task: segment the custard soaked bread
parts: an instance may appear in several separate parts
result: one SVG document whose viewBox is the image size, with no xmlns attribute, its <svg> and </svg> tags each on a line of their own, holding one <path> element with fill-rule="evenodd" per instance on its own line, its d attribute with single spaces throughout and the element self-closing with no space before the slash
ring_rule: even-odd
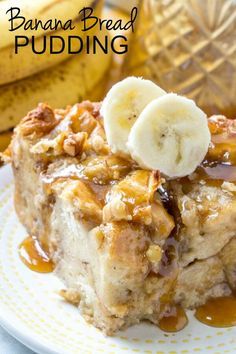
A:
<svg viewBox="0 0 236 354">
<path fill-rule="evenodd" d="M 76 298 L 80 299 L 79 306 L 85 317 L 107 333 L 111 333 L 120 328 L 136 322 L 143 318 L 149 318 L 156 322 L 161 310 L 161 298 L 170 293 L 177 276 L 177 269 L 175 265 L 167 273 L 165 278 L 156 275 L 161 266 L 162 250 L 174 226 L 174 220 L 164 208 L 161 202 L 155 198 L 155 192 L 161 182 L 159 174 L 139 169 L 132 161 L 111 154 L 107 145 L 101 117 L 99 113 L 100 105 L 84 102 L 66 110 L 53 110 L 46 105 L 41 104 L 38 108 L 28 114 L 16 129 L 12 144 L 12 158 L 16 184 L 15 203 L 18 214 L 29 233 L 37 235 L 42 243 L 47 245 L 56 265 L 56 272 L 64 281 L 68 291 L 62 293 L 68 300 Z"/>
<path fill-rule="evenodd" d="M 84 318 L 110 335 L 119 329 L 146 319 L 157 324 L 172 302 L 181 303 L 183 307 L 192 308 L 204 302 L 210 297 L 226 295 L 230 294 L 235 286 L 236 262 L 235 232 L 236 228 L 236 209 L 235 184 L 219 179 L 213 181 L 198 171 L 184 178 L 165 180 L 160 173 L 141 169 L 135 161 L 128 157 L 112 153 L 108 145 L 103 125 L 103 118 L 100 113 L 100 104 L 86 101 L 64 110 L 52 110 L 47 104 L 41 104 L 24 118 L 15 130 L 11 146 L 12 162 L 15 179 L 15 206 L 19 217 L 29 233 L 37 236 L 41 243 L 47 247 L 56 266 L 56 274 L 63 280 L 65 287 L 61 294 L 65 299 L 78 306 Z"/>
</svg>

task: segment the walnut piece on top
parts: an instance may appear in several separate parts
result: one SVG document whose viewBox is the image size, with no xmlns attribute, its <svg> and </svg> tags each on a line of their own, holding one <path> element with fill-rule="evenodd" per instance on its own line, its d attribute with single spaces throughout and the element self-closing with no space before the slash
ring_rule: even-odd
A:
<svg viewBox="0 0 236 354">
<path fill-rule="evenodd" d="M 46 104 L 42 103 L 40 103 L 37 108 L 29 112 L 26 117 L 22 120 L 19 126 L 20 131 L 23 136 L 29 136 L 33 134 L 36 134 L 36 136 L 40 137 L 44 135 L 49 133 L 59 122 L 61 118 L 56 118 L 54 112 L 52 108 Z"/>
</svg>

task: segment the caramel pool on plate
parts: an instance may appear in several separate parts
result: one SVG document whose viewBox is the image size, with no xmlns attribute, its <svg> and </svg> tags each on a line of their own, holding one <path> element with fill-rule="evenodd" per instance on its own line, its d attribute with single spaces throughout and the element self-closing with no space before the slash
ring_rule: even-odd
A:
<svg viewBox="0 0 236 354">
<path fill-rule="evenodd" d="M 205 305 L 200 306 L 195 313 L 195 317 L 201 322 L 210 326 L 215 327 L 230 327 L 236 325 L 236 298 L 231 296 L 225 297 L 214 298 L 207 301 Z"/>
<path fill-rule="evenodd" d="M 181 306 L 177 305 L 173 305 L 170 309 L 160 321 L 158 325 L 158 327 L 162 330 L 166 332 L 177 332 L 183 329 L 188 323 L 188 319 L 186 314 L 184 310 Z"/>
<path fill-rule="evenodd" d="M 19 249 L 19 254 L 21 259 L 26 266 L 30 269 L 36 272 L 43 273 L 49 273 L 53 271 L 54 267 L 54 265 L 52 261 L 47 253 L 42 247 L 40 243 L 36 237 L 34 236 L 29 236 L 20 244 Z"/>
</svg>

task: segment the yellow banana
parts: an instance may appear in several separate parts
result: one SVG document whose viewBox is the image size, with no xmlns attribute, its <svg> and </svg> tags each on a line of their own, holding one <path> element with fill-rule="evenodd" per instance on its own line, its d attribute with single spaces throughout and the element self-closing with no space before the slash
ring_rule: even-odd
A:
<svg viewBox="0 0 236 354">
<path fill-rule="evenodd" d="M 0 2 L 0 32 L 1 36 L 0 45 L 0 86 L 24 78 L 53 66 L 61 62 L 70 56 L 68 53 L 67 40 L 68 36 L 79 36 L 83 39 L 87 35 L 92 36 L 96 29 L 94 28 L 86 32 L 81 32 L 82 22 L 78 20 L 79 16 L 79 11 L 85 6 L 90 6 L 94 8 L 93 16 L 99 16 L 101 12 L 103 1 L 93 0 L 72 0 L 43 0 L 39 1 L 25 0 L 5 0 Z M 19 7 L 23 16 L 27 19 L 39 18 L 44 23 L 50 19 L 56 19 L 60 20 L 64 23 L 70 19 L 74 20 L 75 29 L 66 31 L 59 29 L 50 33 L 49 31 L 45 32 L 41 27 L 36 30 L 26 30 L 22 27 L 14 31 L 9 31 L 10 26 L 9 19 L 9 14 L 5 12 L 12 7 Z M 30 44 L 19 49 L 18 54 L 15 54 L 15 35 L 31 37 L 35 35 L 35 47 L 40 51 L 44 44 L 44 37 L 46 34 L 47 48 L 43 54 L 34 54 Z M 50 54 L 49 39 L 49 35 L 60 36 L 65 40 L 65 50 L 59 54 Z M 58 39 L 54 41 L 54 48 L 57 52 L 61 47 L 61 41 Z"/>
<path fill-rule="evenodd" d="M 90 95 L 91 91 L 95 91 L 95 86 L 99 86 L 99 83 L 103 78 L 110 65 L 111 57 L 111 50 L 106 55 L 101 51 L 97 51 L 97 54 L 85 54 L 76 56 L 40 73 L 34 75 L 28 78 L 6 85 L 0 87 L 0 131 L 4 131 L 16 125 L 23 116 L 40 102 L 46 102 L 55 107 L 65 107 L 66 105 L 75 103 L 84 99 L 90 99 Z M 103 32 L 101 32 L 98 37 L 102 40 Z M 93 94 L 92 99 L 96 99 Z"/>
</svg>

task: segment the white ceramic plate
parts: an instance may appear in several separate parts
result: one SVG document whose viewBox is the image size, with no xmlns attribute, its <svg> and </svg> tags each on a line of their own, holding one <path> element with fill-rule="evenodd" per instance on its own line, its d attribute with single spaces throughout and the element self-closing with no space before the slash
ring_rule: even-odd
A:
<svg viewBox="0 0 236 354">
<path fill-rule="evenodd" d="M 205 326 L 199 323 L 189 314 L 190 324 L 182 331 L 175 334 L 165 334 L 154 326 L 146 324 L 139 325 L 119 333 L 114 337 L 105 337 L 101 332 L 85 322 L 76 308 L 62 301 L 57 292 L 61 289 L 62 285 L 53 274 L 40 274 L 30 271 L 19 259 L 17 250 L 19 243 L 26 237 L 26 232 L 17 219 L 13 205 L 13 185 L 10 167 L 0 168 L 0 323 L 5 329 L 20 341 L 38 353 L 81 354 L 96 354 L 100 353 L 113 354 L 131 353 L 162 354 L 184 354 L 201 353 L 208 354 L 236 353 L 236 328 L 216 329 Z"/>
</svg>

